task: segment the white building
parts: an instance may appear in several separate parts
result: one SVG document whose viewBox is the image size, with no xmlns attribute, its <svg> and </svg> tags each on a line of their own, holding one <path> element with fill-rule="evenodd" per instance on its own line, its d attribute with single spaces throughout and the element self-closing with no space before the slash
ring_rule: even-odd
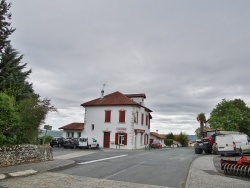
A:
<svg viewBox="0 0 250 188">
<path fill-rule="evenodd" d="M 151 110 L 144 105 L 145 94 L 123 94 L 119 91 L 103 96 L 103 90 L 102 92 L 102 96 L 99 98 L 81 104 L 85 109 L 84 130 L 80 133 L 74 133 L 74 137 L 78 137 L 78 135 L 92 137 L 96 139 L 99 143 L 100 147 L 107 148 L 134 149 L 144 148 L 149 142 L 150 136 L 150 119 L 152 119 L 150 114 Z M 66 136 L 70 135 L 69 130 L 64 131 Z M 62 126 L 60 129 L 64 129 Z"/>
</svg>

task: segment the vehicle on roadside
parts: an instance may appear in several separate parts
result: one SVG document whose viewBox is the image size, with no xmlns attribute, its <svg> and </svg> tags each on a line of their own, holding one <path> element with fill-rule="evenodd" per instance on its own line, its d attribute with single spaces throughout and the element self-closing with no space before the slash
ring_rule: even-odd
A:
<svg viewBox="0 0 250 188">
<path fill-rule="evenodd" d="M 216 143 L 218 150 L 218 154 L 220 154 L 222 156 L 230 154 L 234 154 L 241 155 L 244 153 L 250 153 L 250 141 L 249 137 L 245 134 L 231 134 L 227 135 L 220 135 L 216 137 Z"/>
<path fill-rule="evenodd" d="M 74 148 L 74 149 L 78 147 L 79 144 L 78 139 L 79 138 L 66 138 L 64 142 L 64 146 L 63 144 L 64 148 Z"/>
<path fill-rule="evenodd" d="M 212 130 L 201 131 L 202 138 L 201 139 L 197 139 L 195 144 L 194 145 L 194 150 L 196 154 L 202 154 L 203 152 L 203 150 L 206 154 L 210 154 L 212 153 L 215 155 L 219 154 L 218 153 L 218 149 L 216 145 L 216 141 L 215 140 L 217 136 L 222 135 L 235 134 L 239 134 L 239 132 L 231 131 L 223 131 L 214 129 L 210 129 Z"/>
<path fill-rule="evenodd" d="M 52 140 L 50 142 L 50 146 L 53 147 L 55 146 L 62 147 L 64 143 L 65 138 L 61 137 L 56 137 L 52 138 Z"/>
<path fill-rule="evenodd" d="M 151 148 L 158 148 L 158 149 L 162 148 L 162 144 L 158 141 L 153 141 L 150 145 Z"/>
<path fill-rule="evenodd" d="M 89 148 L 87 149 L 95 148 L 99 148 L 99 144 L 97 140 L 95 138 L 89 137 L 80 137 L 79 139 L 79 143 L 78 147 L 81 148 Z"/>
</svg>

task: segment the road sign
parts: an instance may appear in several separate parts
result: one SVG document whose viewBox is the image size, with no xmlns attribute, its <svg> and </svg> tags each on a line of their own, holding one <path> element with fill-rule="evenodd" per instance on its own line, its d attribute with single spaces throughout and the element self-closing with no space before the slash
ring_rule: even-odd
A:
<svg viewBox="0 0 250 188">
<path fill-rule="evenodd" d="M 52 130 L 52 126 L 48 125 L 44 125 L 44 129 L 48 130 Z"/>
</svg>

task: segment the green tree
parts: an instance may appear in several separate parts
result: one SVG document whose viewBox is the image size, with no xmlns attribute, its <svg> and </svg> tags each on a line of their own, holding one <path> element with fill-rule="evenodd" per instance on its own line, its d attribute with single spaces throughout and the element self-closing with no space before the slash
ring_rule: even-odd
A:
<svg viewBox="0 0 250 188">
<path fill-rule="evenodd" d="M 205 113 L 201 113 L 197 115 L 197 120 L 200 124 L 200 128 L 199 126 L 200 130 L 200 135 L 203 136 L 204 128 L 206 122 L 207 122 L 206 118 Z"/>
<path fill-rule="evenodd" d="M 31 84 L 30 84 L 26 81 L 31 72 L 31 69 L 26 71 L 25 71 L 27 63 L 23 63 L 21 62 L 23 57 L 23 55 L 19 55 L 19 53 L 10 46 L 8 46 L 2 54 L 0 62 L 0 91 L 3 91 L 9 95 L 15 97 L 17 101 L 18 101 L 24 98 L 30 97 L 32 96 L 37 97 L 37 95 L 35 94 Z"/>
<path fill-rule="evenodd" d="M 186 133 L 180 132 L 180 134 L 179 135 L 175 135 L 175 140 L 179 142 L 180 142 L 183 147 L 187 147 L 188 145 L 188 135 Z"/>
<path fill-rule="evenodd" d="M 249 135 L 250 133 L 250 108 L 246 105 L 244 101 L 240 99 L 228 100 L 224 99 L 218 104 L 217 104 L 210 114 L 210 118 L 209 122 L 211 127 L 213 128 L 220 129 L 228 131 L 237 131 L 245 133 Z"/>
<path fill-rule="evenodd" d="M 16 125 L 18 125 L 19 120 L 18 117 L 18 113 L 16 112 L 15 105 L 15 101 L 13 97 L 9 97 L 7 94 L 3 93 L 0 92 L 0 145 L 7 144 L 14 144 L 16 141 L 16 137 L 14 133 Z"/>
<path fill-rule="evenodd" d="M 171 146 L 173 143 L 173 139 L 169 139 L 165 138 L 164 141 L 165 145 L 167 146 Z"/>
<path fill-rule="evenodd" d="M 171 132 L 167 134 L 166 137 L 168 139 L 174 139 L 174 134 Z"/>
<path fill-rule="evenodd" d="M 34 92 L 32 84 L 27 81 L 28 77 L 31 73 L 31 69 L 27 71 L 27 63 L 22 63 L 23 55 L 18 54 L 20 53 L 12 47 L 8 38 L 16 30 L 11 27 L 10 19 L 12 14 L 8 12 L 12 4 L 7 4 L 5 0 L 1 0 L 0 5 L 0 92 L 4 92 L 6 94 L 2 94 L 2 103 L 1 107 L 3 113 L 0 113 L 0 124 L 1 128 L 0 137 L 2 141 L 0 144 L 13 143 L 17 143 L 21 144 L 28 143 L 33 143 L 38 137 L 39 131 L 39 126 L 44 123 L 47 114 L 51 111 L 56 111 L 56 109 L 51 103 L 49 99 L 40 99 L 39 95 Z"/>
<path fill-rule="evenodd" d="M 26 98 L 21 101 L 18 105 L 18 109 L 20 120 L 20 124 L 16 129 L 16 133 L 19 143 L 31 143 L 35 141 L 35 138 L 37 138 L 39 134 L 39 128 L 42 123 L 43 125 L 47 114 L 52 111 L 58 111 L 55 107 L 51 105 L 51 103 L 49 99 L 45 99 L 41 100 L 37 98 Z"/>
<path fill-rule="evenodd" d="M 10 22 L 12 15 L 13 14 L 9 13 L 9 10 L 11 6 L 11 3 L 7 4 L 5 0 L 1 0 L 0 5 L 0 52 L 1 54 L 4 50 L 4 48 L 10 44 L 10 40 L 8 40 L 9 36 L 16 30 L 12 28 L 11 27 L 11 22 Z"/>
</svg>

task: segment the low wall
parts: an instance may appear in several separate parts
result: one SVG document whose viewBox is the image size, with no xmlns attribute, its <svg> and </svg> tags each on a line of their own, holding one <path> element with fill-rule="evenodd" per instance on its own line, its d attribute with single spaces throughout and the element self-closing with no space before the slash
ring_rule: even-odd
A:
<svg viewBox="0 0 250 188">
<path fill-rule="evenodd" d="M 0 146 L 0 167 L 2 167 L 20 164 L 32 162 L 36 162 L 47 161 L 53 160 L 53 156 L 52 149 L 49 145 L 15 145 L 11 146 Z"/>
</svg>

